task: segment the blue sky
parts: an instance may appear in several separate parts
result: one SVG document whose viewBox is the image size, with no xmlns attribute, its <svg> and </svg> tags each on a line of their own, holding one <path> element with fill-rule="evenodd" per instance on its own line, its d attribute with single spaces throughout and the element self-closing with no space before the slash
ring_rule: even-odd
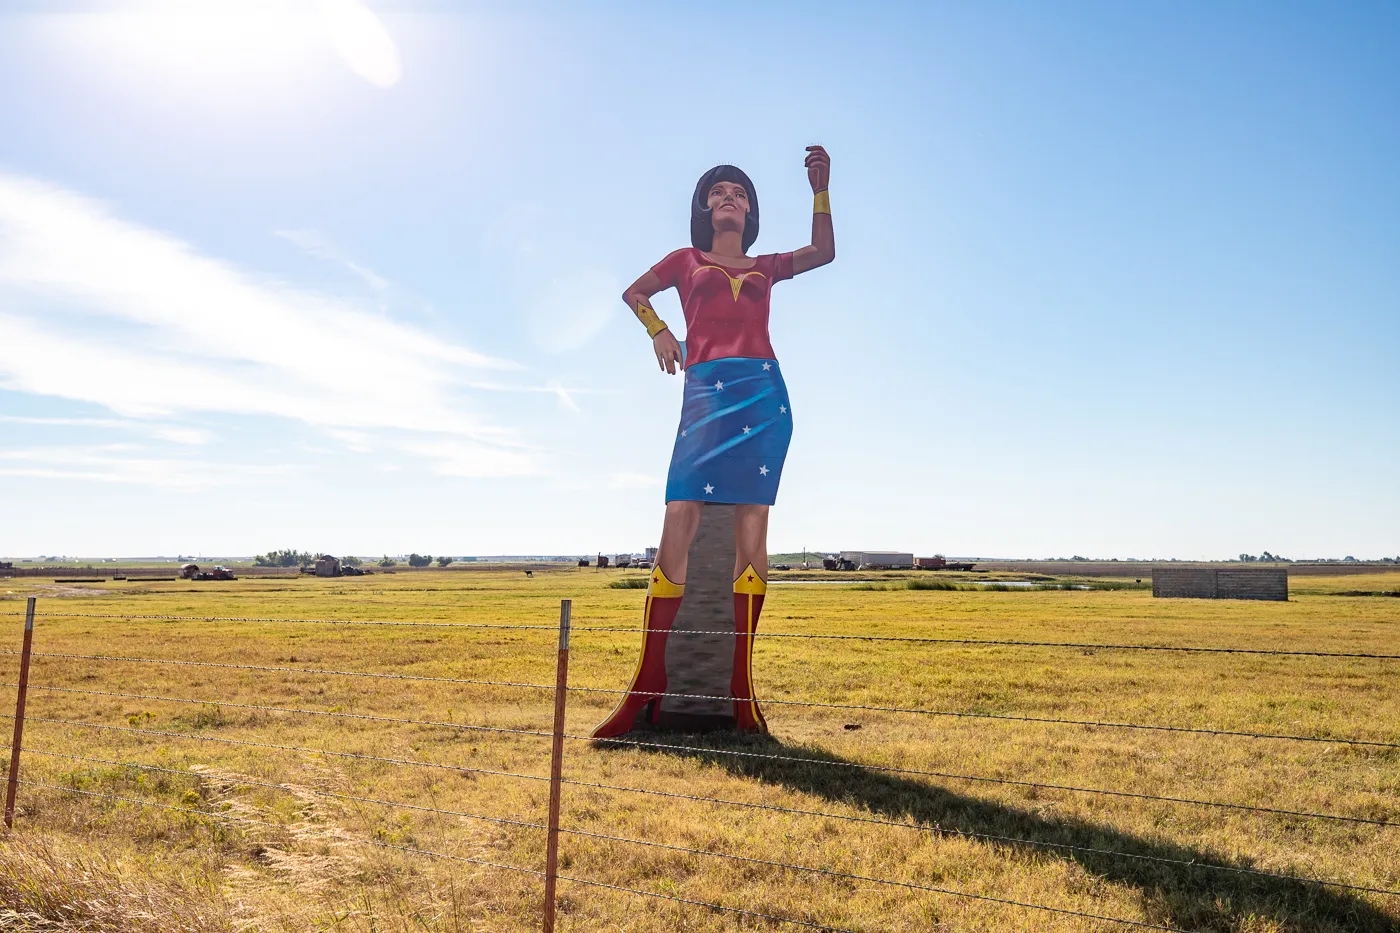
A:
<svg viewBox="0 0 1400 933">
<path fill-rule="evenodd" d="M 1400 174 L 1400 7 L 1388 3 L 732 4 L 592 4 L 212 3 L 10 4 L 0 23 L 0 554 L 247 554 L 285 546 L 349 553 L 579 553 L 639 548 L 656 541 L 680 384 L 658 373 L 645 334 L 617 297 L 624 285 L 687 238 L 687 201 L 696 176 L 716 162 L 736 162 L 754 178 L 764 214 L 757 252 L 792 250 L 808 241 L 810 207 L 802 147 L 819 142 L 832 153 L 837 262 L 776 288 L 770 330 L 793 396 L 795 435 L 770 529 L 770 548 L 886 548 L 980 556 L 1226 557 L 1266 549 L 1298 558 L 1400 554 Z M 681 330 L 674 292 L 656 307 Z"/>
</svg>

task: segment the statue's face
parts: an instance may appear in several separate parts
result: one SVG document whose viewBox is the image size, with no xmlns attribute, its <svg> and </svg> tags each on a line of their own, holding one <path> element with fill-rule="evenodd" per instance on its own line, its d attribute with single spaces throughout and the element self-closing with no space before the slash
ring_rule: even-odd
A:
<svg viewBox="0 0 1400 933">
<path fill-rule="evenodd" d="M 736 231 L 742 233 L 749 208 L 749 199 L 747 191 L 741 184 L 725 181 L 720 181 L 712 185 L 707 195 L 707 205 L 711 212 L 713 228 L 717 231 Z"/>
</svg>

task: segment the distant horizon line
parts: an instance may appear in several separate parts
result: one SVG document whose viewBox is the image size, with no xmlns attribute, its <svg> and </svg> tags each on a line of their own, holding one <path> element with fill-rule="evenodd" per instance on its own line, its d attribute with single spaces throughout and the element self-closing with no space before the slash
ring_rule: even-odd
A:
<svg viewBox="0 0 1400 933">
<path fill-rule="evenodd" d="M 1400 563 L 1400 556 L 1360 557 L 1356 556 L 1294 559 L 1275 557 L 1242 560 L 1238 558 L 1118 557 L 1022 557 L 955 555 L 941 555 L 952 561 L 1015 563 L 1262 563 L 1303 564 Z M 0 556 L 0 563 L 90 563 L 206 561 L 250 562 L 262 555 L 178 554 L 146 556 L 101 556 L 77 557 L 66 555 L 23 557 Z M 463 555 L 450 558 L 452 563 L 490 563 L 523 562 L 557 563 L 601 556 L 612 558 L 616 556 L 645 557 L 645 551 L 580 553 Z M 410 554 L 386 555 L 330 555 L 342 558 L 349 556 L 366 561 L 376 561 L 386 558 L 405 562 Z M 808 550 L 807 554 L 816 559 L 841 553 L 837 551 Z M 789 557 L 803 552 L 780 551 L 770 552 L 769 557 Z M 433 560 L 445 555 L 431 555 Z"/>
</svg>

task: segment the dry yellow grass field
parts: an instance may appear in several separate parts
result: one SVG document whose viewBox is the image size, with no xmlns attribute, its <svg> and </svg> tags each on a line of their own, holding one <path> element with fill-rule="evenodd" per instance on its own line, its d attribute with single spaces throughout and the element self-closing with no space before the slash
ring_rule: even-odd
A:
<svg viewBox="0 0 1400 933">
<path fill-rule="evenodd" d="M 457 726 L 548 732 L 553 712 L 550 690 L 310 673 L 307 668 L 552 685 L 559 599 L 573 599 L 572 686 L 625 688 L 639 643 L 637 628 L 643 592 L 609 587 L 621 573 L 568 569 L 534 573 L 483 570 L 406 573 L 347 579 L 268 578 L 219 583 L 0 584 L 0 612 L 20 613 L 25 594 L 40 597 L 21 777 L 50 787 L 21 786 L 15 831 L 0 841 L 0 930 L 537 931 L 542 879 L 461 859 L 542 870 L 545 838 L 540 829 L 432 811 L 541 823 L 549 785 L 481 771 L 548 776 L 549 738 Z M 1132 926 L 961 895 L 974 895 L 1186 930 L 1255 932 L 1400 930 L 1400 896 L 1181 864 L 1188 861 L 1400 891 L 1400 828 L 906 772 L 937 772 L 1400 822 L 1400 751 L 1394 748 L 769 704 L 769 738 L 679 738 L 699 751 L 566 743 L 560 871 L 577 878 L 856 931 L 1129 930 Z M 761 696 L 785 700 L 1361 739 L 1400 744 L 1400 661 L 761 637 L 754 662 Z M 1400 654 L 1400 599 L 1341 594 L 1400 590 L 1400 574 L 1296 579 L 1289 603 L 1153 600 L 1149 591 L 928 591 L 791 583 L 771 587 L 762 632 L 1173 645 Z M 560 930 L 640 932 L 802 928 L 574 882 L 560 882 Z M 81 617 L 98 614 L 519 624 L 521 629 Z M 632 844 L 579 833 L 652 841 L 935 888 L 945 893 Z M 567 731 L 583 736 L 611 709 L 615 694 L 571 692 Z M 0 614 L 0 680 L 15 681 L 22 619 Z M 303 669 L 291 672 L 61 658 L 60 654 L 178 660 Z M 809 811 L 805 814 L 583 786 L 589 783 Z M 252 710 L 235 704 L 381 717 L 377 719 Z M 54 689 L 209 700 L 189 704 Z"/>
</svg>

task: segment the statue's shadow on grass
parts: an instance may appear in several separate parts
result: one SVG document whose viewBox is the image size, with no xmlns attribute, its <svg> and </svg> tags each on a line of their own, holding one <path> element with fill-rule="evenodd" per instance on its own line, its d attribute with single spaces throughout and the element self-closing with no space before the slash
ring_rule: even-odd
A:
<svg viewBox="0 0 1400 933">
<path fill-rule="evenodd" d="M 1203 849 L 1146 839 L 1083 820 L 1036 815 L 1025 810 L 968 796 L 938 785 L 850 766 L 858 763 L 809 746 L 789 746 L 772 737 L 713 732 L 685 735 L 634 732 L 632 740 L 687 747 L 656 748 L 645 745 L 598 743 L 601 750 L 637 748 L 644 752 L 691 758 L 713 764 L 738 777 L 754 779 L 864 809 L 876 818 L 913 823 L 948 834 L 976 834 L 1023 841 L 984 841 L 988 847 L 1074 861 L 1098 878 L 1140 889 L 1150 922 L 1203 933 L 1232 933 L 1264 918 L 1293 933 L 1392 933 L 1400 930 L 1400 921 L 1346 889 L 1203 867 L 1256 868 Z M 805 762 L 729 755 L 726 751 L 803 758 Z M 889 832 L 915 834 L 915 830 L 890 827 Z M 1197 863 L 1193 865 L 1163 863 L 1154 859 Z M 1265 821 L 1281 818 L 1259 815 Z"/>
</svg>

